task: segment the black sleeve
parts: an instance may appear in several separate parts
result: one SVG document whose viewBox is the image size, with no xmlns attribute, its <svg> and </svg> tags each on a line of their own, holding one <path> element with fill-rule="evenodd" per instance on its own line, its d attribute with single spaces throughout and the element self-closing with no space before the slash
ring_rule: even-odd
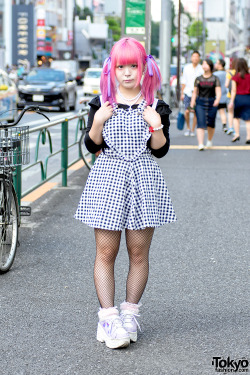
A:
<svg viewBox="0 0 250 375">
<path fill-rule="evenodd" d="M 151 144 L 150 146 L 151 141 L 151 137 L 148 141 L 147 145 L 153 155 L 157 158 L 161 158 L 167 154 L 170 145 L 169 130 L 170 123 L 169 116 L 172 112 L 168 105 L 163 101 L 162 100 L 158 100 L 156 111 L 160 114 L 161 118 L 161 122 L 163 126 L 163 132 L 166 139 L 166 142 L 161 148 L 157 149 L 152 149 Z"/>
<path fill-rule="evenodd" d="M 101 105 L 99 96 L 98 96 L 94 98 L 89 103 L 90 109 L 88 119 L 86 132 L 84 140 L 85 144 L 86 147 L 89 152 L 94 154 L 105 147 L 107 147 L 106 143 L 104 141 L 102 144 L 98 145 L 90 138 L 89 133 L 93 123 L 94 116 L 96 112 L 100 107 Z"/>
<path fill-rule="evenodd" d="M 200 80 L 200 76 L 196 78 L 194 82 L 194 87 L 199 87 Z"/>
</svg>

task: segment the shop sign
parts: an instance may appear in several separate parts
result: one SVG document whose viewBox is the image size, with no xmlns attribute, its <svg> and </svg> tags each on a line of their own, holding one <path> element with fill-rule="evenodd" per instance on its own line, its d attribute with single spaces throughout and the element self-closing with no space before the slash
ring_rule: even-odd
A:
<svg viewBox="0 0 250 375">
<path fill-rule="evenodd" d="M 25 65 L 27 59 L 32 66 L 34 63 L 34 26 L 34 7 L 33 3 L 28 5 L 12 5 L 12 23 L 13 27 L 12 50 L 12 64 L 20 65 L 21 64 Z"/>
</svg>

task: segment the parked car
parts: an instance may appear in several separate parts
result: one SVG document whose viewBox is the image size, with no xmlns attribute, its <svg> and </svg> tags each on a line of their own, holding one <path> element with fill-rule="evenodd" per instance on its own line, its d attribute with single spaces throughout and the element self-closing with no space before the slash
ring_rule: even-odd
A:
<svg viewBox="0 0 250 375">
<path fill-rule="evenodd" d="M 83 94 L 86 95 L 98 95 L 101 93 L 100 88 L 100 82 L 102 70 L 102 68 L 89 68 L 87 69 L 86 69 L 83 82 Z"/>
<path fill-rule="evenodd" d="M 14 82 L 10 79 L 8 75 L 5 71 L 0 69 L 0 121 L 7 121 L 11 122 L 15 120 L 17 116 L 17 111 L 18 93 L 17 88 Z"/>
<path fill-rule="evenodd" d="M 77 93 L 76 82 L 70 73 L 65 71 L 48 68 L 33 68 L 30 72 L 19 85 L 18 88 L 20 100 L 18 104 L 19 107 L 23 107 L 26 105 L 39 104 L 43 106 L 49 106 L 58 107 L 64 111 L 68 111 L 71 109 L 75 109 Z"/>
</svg>

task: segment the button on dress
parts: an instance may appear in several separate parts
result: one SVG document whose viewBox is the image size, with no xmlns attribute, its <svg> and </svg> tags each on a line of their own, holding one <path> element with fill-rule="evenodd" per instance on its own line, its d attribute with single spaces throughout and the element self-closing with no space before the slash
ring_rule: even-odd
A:
<svg viewBox="0 0 250 375">
<path fill-rule="evenodd" d="M 90 172 L 76 212 L 75 218 L 92 227 L 110 230 L 121 230 L 125 228 L 133 230 L 143 229 L 147 227 L 158 227 L 166 223 L 176 221 L 176 217 L 164 178 L 160 169 L 147 146 L 147 142 L 151 136 L 149 126 L 143 118 L 142 114 L 146 105 L 145 99 L 134 109 L 119 108 L 115 103 L 113 115 L 105 122 L 102 134 L 105 142 L 109 148 L 105 148 L 96 160 Z"/>
</svg>

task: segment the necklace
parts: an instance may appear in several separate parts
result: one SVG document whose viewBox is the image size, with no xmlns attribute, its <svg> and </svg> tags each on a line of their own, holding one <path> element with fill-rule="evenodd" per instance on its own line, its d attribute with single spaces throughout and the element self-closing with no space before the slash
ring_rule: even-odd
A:
<svg viewBox="0 0 250 375">
<path fill-rule="evenodd" d="M 117 91 L 118 95 L 125 103 L 131 107 L 132 105 L 136 103 L 141 96 L 141 89 L 140 91 L 134 98 L 128 99 L 124 97 L 121 93 L 119 89 L 119 87 L 117 87 Z"/>
</svg>

